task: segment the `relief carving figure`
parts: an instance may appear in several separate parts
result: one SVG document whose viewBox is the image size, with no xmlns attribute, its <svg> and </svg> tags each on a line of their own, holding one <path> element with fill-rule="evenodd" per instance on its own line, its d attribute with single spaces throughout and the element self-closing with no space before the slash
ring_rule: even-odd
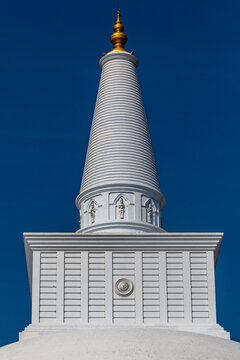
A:
<svg viewBox="0 0 240 360">
<path fill-rule="evenodd" d="M 152 206 L 151 202 L 149 202 L 147 210 L 147 219 L 148 223 L 152 223 L 152 215 L 153 213 Z"/>
<path fill-rule="evenodd" d="M 95 206 L 93 201 L 92 201 L 90 210 L 91 222 L 92 223 L 96 222 L 95 221 L 95 213 L 96 211 Z"/>
<path fill-rule="evenodd" d="M 125 210 L 125 206 L 124 203 L 123 198 L 120 198 L 119 209 L 119 211 L 120 219 L 124 219 Z"/>
</svg>

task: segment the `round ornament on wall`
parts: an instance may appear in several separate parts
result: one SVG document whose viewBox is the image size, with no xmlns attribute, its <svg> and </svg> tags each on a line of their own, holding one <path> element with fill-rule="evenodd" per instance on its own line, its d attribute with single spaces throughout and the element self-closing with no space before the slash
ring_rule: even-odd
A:
<svg viewBox="0 0 240 360">
<path fill-rule="evenodd" d="M 122 296 L 124 297 L 129 296 L 132 294 L 134 288 L 133 283 L 131 280 L 123 278 L 122 278 L 118 280 L 115 285 L 115 291 L 117 295 Z"/>
</svg>

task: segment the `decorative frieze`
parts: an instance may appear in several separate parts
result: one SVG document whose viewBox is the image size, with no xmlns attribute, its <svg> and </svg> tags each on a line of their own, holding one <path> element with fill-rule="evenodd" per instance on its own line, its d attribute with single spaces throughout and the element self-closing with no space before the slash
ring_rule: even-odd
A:
<svg viewBox="0 0 240 360">
<path fill-rule="evenodd" d="M 81 219 L 81 228 L 78 232 L 111 231 L 120 231 L 123 233 L 132 229 L 133 232 L 139 231 L 144 232 L 160 232 L 165 231 L 160 227 L 161 221 L 161 201 L 155 197 L 158 194 L 153 193 L 151 198 L 145 194 L 147 189 L 133 187 L 133 192 L 120 187 L 115 191 L 112 189 L 106 190 L 100 193 L 98 192 L 93 192 L 85 196 L 78 205 Z"/>
</svg>

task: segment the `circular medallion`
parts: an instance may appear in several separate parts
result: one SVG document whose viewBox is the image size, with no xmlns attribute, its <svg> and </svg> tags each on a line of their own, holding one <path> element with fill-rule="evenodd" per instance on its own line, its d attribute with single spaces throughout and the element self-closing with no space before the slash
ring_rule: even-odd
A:
<svg viewBox="0 0 240 360">
<path fill-rule="evenodd" d="M 133 290 L 133 284 L 131 280 L 123 278 L 122 278 L 118 280 L 115 285 L 115 292 L 120 296 L 128 296 L 132 294 Z"/>
</svg>

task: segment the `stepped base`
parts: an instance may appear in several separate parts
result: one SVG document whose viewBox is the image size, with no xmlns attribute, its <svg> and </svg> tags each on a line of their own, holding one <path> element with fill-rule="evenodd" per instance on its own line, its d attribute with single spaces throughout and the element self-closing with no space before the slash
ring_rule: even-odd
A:
<svg viewBox="0 0 240 360">
<path fill-rule="evenodd" d="M 22 331 L 19 335 L 19 340 L 23 340 L 39 336 L 61 333 L 67 333 L 81 330 L 106 329 L 112 329 L 112 331 L 119 329 L 136 329 L 136 330 L 149 328 L 150 329 L 169 330 L 189 332 L 208 335 L 222 338 L 226 339 L 230 339 L 230 333 L 226 331 L 218 324 L 214 325 L 196 325 L 198 326 L 190 325 L 175 325 L 149 326 L 120 326 L 113 325 L 111 326 L 98 326 L 96 325 L 92 326 L 86 325 L 84 328 L 84 325 L 79 326 L 77 325 L 64 325 L 60 324 L 50 325 L 35 325 L 31 324 Z"/>
</svg>

